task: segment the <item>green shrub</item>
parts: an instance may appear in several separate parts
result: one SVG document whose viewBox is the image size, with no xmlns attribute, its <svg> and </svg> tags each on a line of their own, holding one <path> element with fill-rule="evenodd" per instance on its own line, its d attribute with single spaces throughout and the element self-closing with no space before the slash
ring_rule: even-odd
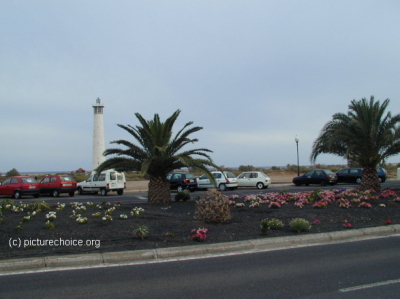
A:
<svg viewBox="0 0 400 299">
<path fill-rule="evenodd" d="M 132 233 L 134 237 L 138 237 L 142 239 L 142 240 L 148 236 L 149 234 L 149 227 L 148 227 L 144 225 L 141 225 L 132 231 Z"/>
<path fill-rule="evenodd" d="M 190 191 L 186 190 L 185 190 L 178 192 L 175 196 L 175 201 L 179 201 L 181 200 L 185 201 L 190 200 L 191 196 L 190 195 Z"/>
<path fill-rule="evenodd" d="M 205 195 L 205 197 L 201 198 L 196 202 L 196 206 L 195 219 L 203 220 L 207 222 L 214 223 L 225 223 L 231 221 L 231 215 L 229 203 L 229 197 L 225 196 L 220 192 L 215 189 L 209 189 Z"/>
<path fill-rule="evenodd" d="M 281 220 L 274 218 L 272 219 L 263 219 L 261 222 L 261 230 L 263 234 L 267 234 L 265 233 L 270 229 L 274 229 L 278 230 L 283 228 L 284 226 L 283 222 Z"/>
<path fill-rule="evenodd" d="M 14 200 L 10 198 L 6 198 L 4 199 L 3 200 L 1 206 L 4 209 L 6 209 L 6 206 L 9 205 L 14 206 L 15 204 Z"/>
<path fill-rule="evenodd" d="M 323 198 L 321 196 L 320 194 L 322 191 L 323 190 L 318 188 L 313 190 L 309 197 L 309 201 L 312 202 L 317 201 Z"/>
<path fill-rule="evenodd" d="M 311 228 L 311 224 L 308 220 L 301 218 L 295 218 L 291 220 L 289 224 L 291 228 L 295 230 L 296 232 L 309 231 Z"/>
<path fill-rule="evenodd" d="M 45 210 L 50 209 L 50 205 L 49 204 L 45 202 L 40 200 L 37 200 L 29 204 L 30 209 L 36 211 L 41 211 Z"/>
</svg>

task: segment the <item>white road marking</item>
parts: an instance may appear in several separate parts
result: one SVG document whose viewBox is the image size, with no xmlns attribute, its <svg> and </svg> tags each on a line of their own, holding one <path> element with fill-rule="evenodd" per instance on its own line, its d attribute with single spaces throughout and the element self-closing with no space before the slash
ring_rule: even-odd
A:
<svg viewBox="0 0 400 299">
<path fill-rule="evenodd" d="M 400 283 L 400 279 L 396 279 L 394 280 L 390 280 L 374 283 L 357 286 L 347 288 L 339 289 L 339 292 L 348 292 L 360 290 L 369 288 L 378 287 L 391 284 Z"/>
</svg>

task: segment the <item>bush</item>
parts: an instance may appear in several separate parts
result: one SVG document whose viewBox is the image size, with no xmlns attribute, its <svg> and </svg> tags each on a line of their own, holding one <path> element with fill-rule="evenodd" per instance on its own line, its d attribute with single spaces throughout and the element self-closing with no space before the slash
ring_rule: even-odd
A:
<svg viewBox="0 0 400 299">
<path fill-rule="evenodd" d="M 190 197 L 190 192 L 188 190 L 184 190 L 180 192 L 178 192 L 175 196 L 175 201 L 179 201 L 181 200 L 185 201 L 190 200 L 191 196 Z"/>
<path fill-rule="evenodd" d="M 138 237 L 142 239 L 142 240 L 148 236 L 149 232 L 149 228 L 147 226 L 143 225 L 140 226 L 138 226 L 134 231 L 133 229 L 132 233 L 134 237 Z"/>
<path fill-rule="evenodd" d="M 195 219 L 202 220 L 213 223 L 225 223 L 231 221 L 231 216 L 229 204 L 229 198 L 221 193 L 215 189 L 209 189 L 206 194 L 204 198 L 200 198 L 196 203 Z"/>
<path fill-rule="evenodd" d="M 261 230 L 264 235 L 269 229 L 276 229 L 278 230 L 283 228 L 284 226 L 283 222 L 281 220 L 274 218 L 272 219 L 263 219 L 261 222 Z"/>
<path fill-rule="evenodd" d="M 292 219 L 290 223 L 289 222 L 290 227 L 296 231 L 296 232 L 309 231 L 311 228 L 311 223 L 305 219 L 301 218 L 294 218 L 296 219 Z"/>
<path fill-rule="evenodd" d="M 6 177 L 13 176 L 18 176 L 21 174 L 14 168 L 10 170 L 5 174 Z"/>
</svg>

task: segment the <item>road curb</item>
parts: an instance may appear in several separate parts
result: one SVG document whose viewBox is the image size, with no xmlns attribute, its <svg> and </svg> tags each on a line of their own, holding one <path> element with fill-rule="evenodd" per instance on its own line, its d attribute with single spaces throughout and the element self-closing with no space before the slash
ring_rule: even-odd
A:
<svg viewBox="0 0 400 299">
<path fill-rule="evenodd" d="M 290 248 L 298 246 L 305 246 L 319 244 L 326 244 L 347 241 L 353 241 L 377 237 L 381 237 L 398 234 L 400 233 L 400 225 L 389 225 L 385 226 L 359 229 L 313 234 L 305 234 L 293 236 L 268 238 L 224 243 L 206 244 L 178 247 L 174 247 L 146 250 L 111 252 L 86 254 L 42 257 L 0 260 L 0 272 L 2 275 L 28 272 L 43 271 L 52 271 L 62 269 L 100 267 L 111 265 L 121 265 L 150 262 L 154 262 L 173 259 L 198 258 L 206 257 L 224 254 L 245 253 Z"/>
</svg>

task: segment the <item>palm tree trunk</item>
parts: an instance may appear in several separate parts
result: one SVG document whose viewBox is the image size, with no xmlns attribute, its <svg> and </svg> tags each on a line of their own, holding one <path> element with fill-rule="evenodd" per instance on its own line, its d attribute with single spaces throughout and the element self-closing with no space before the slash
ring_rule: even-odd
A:
<svg viewBox="0 0 400 299">
<path fill-rule="evenodd" d="M 374 166 L 369 166 L 363 167 L 363 173 L 362 182 L 360 188 L 362 190 L 369 190 L 371 189 L 376 191 L 377 192 L 381 192 L 381 185 L 379 181 L 379 179 L 376 168 L 376 165 L 372 165 Z"/>
<path fill-rule="evenodd" d="M 171 198 L 170 185 L 169 181 L 164 178 L 158 177 L 151 177 L 149 182 L 148 199 L 148 203 L 151 204 L 166 204 L 171 202 Z"/>
</svg>

